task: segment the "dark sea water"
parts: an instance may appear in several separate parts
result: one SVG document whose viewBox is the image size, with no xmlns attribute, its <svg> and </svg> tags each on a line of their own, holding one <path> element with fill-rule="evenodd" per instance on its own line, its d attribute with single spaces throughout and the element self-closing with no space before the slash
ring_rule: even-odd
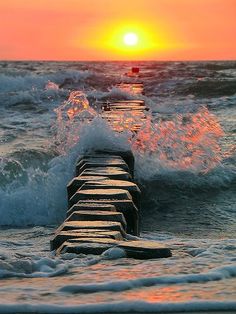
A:
<svg viewBox="0 0 236 314">
<path fill-rule="evenodd" d="M 236 62 L 231 61 L 211 62 L 11 62 L 1 61 L 0 67 L 0 313 L 74 313 L 83 311 L 96 313 L 147 312 L 226 310 L 236 312 L 236 102 Z M 64 219 L 67 206 L 66 185 L 74 175 L 75 164 L 79 154 L 91 147 L 103 148 L 109 146 L 133 149 L 136 158 L 135 178 L 143 192 L 141 237 L 158 241 L 172 248 L 172 258 L 143 261 L 123 258 L 115 259 L 104 256 L 82 256 L 67 254 L 57 257 L 49 249 L 49 242 L 55 230 Z M 123 119 L 120 124 L 123 132 L 115 133 L 101 117 L 100 102 L 112 99 L 138 99 L 144 99 L 150 110 L 138 134 L 132 134 Z M 119 82 L 133 80 L 124 76 L 131 66 L 139 66 L 141 70 L 139 80 L 144 82 L 145 95 L 135 95 L 130 91 L 121 90 L 114 87 Z M 80 112 L 73 120 L 68 120 L 66 113 L 72 104 L 67 100 L 72 91 L 82 91 L 89 101 L 90 107 L 86 112 Z"/>
</svg>

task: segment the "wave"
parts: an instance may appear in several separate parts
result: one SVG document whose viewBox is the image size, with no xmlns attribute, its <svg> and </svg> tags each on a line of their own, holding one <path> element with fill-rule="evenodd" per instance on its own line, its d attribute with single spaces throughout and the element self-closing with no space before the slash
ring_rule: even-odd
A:
<svg viewBox="0 0 236 314">
<path fill-rule="evenodd" d="M 80 313 L 140 313 L 175 313 L 184 312 L 189 313 L 198 311 L 203 312 L 212 313 L 220 311 L 231 314 L 233 314 L 236 309 L 236 302 L 225 301 L 199 301 L 191 302 L 169 303 L 154 303 L 144 302 L 136 300 L 136 301 L 119 302 L 105 303 L 100 303 L 75 306 L 56 305 L 48 304 L 36 304 L 32 305 L 28 304 L 5 304 L 0 306 L 0 313 L 32 313 L 47 314 L 56 313 L 60 314 L 65 313 L 71 314 Z"/>
<path fill-rule="evenodd" d="M 138 133 L 133 134 L 124 127 L 123 131 L 119 133 L 112 130 L 112 126 L 102 119 L 100 115 L 88 108 L 79 112 L 68 120 L 68 110 L 74 107 L 73 98 L 56 108 L 57 119 L 53 129 L 55 136 L 52 144 L 43 151 L 33 150 L 14 152 L 10 156 L 0 160 L 1 173 L 0 190 L 0 203 L 1 225 L 18 226 L 56 224 L 62 221 L 65 215 L 67 200 L 65 187 L 74 174 L 75 164 L 79 154 L 90 150 L 112 148 L 124 150 L 132 148 L 135 154 L 136 160 L 135 176 L 144 190 L 144 200 L 152 199 L 151 194 L 155 195 L 154 190 L 158 187 L 159 195 L 178 195 L 182 189 L 185 195 L 203 190 L 230 188 L 235 182 L 236 172 L 234 166 L 221 166 L 222 158 L 218 143 L 222 135 L 220 126 L 213 115 L 204 108 L 188 116 L 179 114 L 176 119 L 168 120 L 152 121 L 152 117 L 149 115 Z M 101 98 L 113 96 L 124 97 L 123 92 L 116 89 L 100 94 Z M 126 124 L 125 116 L 120 122 L 121 126 Z M 129 120 L 136 117 L 128 116 Z M 88 114 L 93 118 L 88 120 Z M 77 107 L 77 100 L 74 101 Z"/>
<path fill-rule="evenodd" d="M 191 94 L 197 97 L 206 97 L 204 98 L 211 97 L 230 96 L 235 95 L 236 91 L 236 80 L 232 79 L 228 80 L 221 80 L 217 79 L 219 80 L 199 80 L 195 82 L 185 84 L 178 89 L 176 93 L 182 95 L 187 95 Z"/>
<path fill-rule="evenodd" d="M 68 272 L 69 267 L 68 267 L 67 263 L 61 261 L 55 260 L 48 258 L 39 258 L 38 260 L 28 259 L 20 259 L 9 262 L 10 261 L 4 261 L 0 260 L 0 278 L 33 278 L 52 277 L 59 276 Z"/>
<path fill-rule="evenodd" d="M 162 276 L 150 278 L 140 278 L 132 280 L 118 281 L 111 282 L 105 283 L 94 284 L 80 285 L 70 285 L 62 287 L 59 291 L 73 294 L 80 293 L 93 293 L 106 291 L 113 292 L 117 292 L 146 287 L 165 285 L 183 284 L 190 283 L 205 283 L 211 281 L 217 281 L 236 277 L 236 265 L 229 265 L 213 269 L 210 271 L 205 273 L 193 274 L 180 275 L 170 276 Z"/>
<path fill-rule="evenodd" d="M 201 66 L 206 69 L 209 70 L 217 71 L 222 70 L 232 69 L 236 69 L 236 62 L 234 61 L 225 61 L 223 62 L 214 62 L 206 63 L 208 62 L 202 63 L 201 62 Z"/>
<path fill-rule="evenodd" d="M 43 225 L 60 223 L 64 219 L 67 204 L 66 201 L 66 185 L 72 177 L 74 172 L 74 167 L 76 156 L 73 154 L 68 157 L 56 157 L 49 162 L 47 166 L 48 170 L 37 168 L 24 168 L 21 163 L 10 160 L 11 167 L 4 176 L 5 180 L 4 185 L 0 190 L 0 203 L 1 225 L 16 226 Z M 11 178 L 14 177 L 14 181 L 8 179 L 9 171 Z"/>
<path fill-rule="evenodd" d="M 136 178 L 142 186 L 158 188 L 159 191 L 166 189 L 173 191 L 175 189 L 179 191 L 200 192 L 204 192 L 224 190 L 229 188 L 233 189 L 236 183 L 236 168 L 233 164 L 228 165 L 224 165 L 224 161 L 220 164 L 206 173 L 202 173 L 197 171 L 192 171 L 186 168 L 186 170 L 182 169 L 172 169 L 167 167 L 163 167 L 159 159 L 152 155 L 140 155 L 136 155 Z M 235 157 L 232 156 L 232 162 L 235 162 Z"/>
<path fill-rule="evenodd" d="M 91 124 L 84 123 L 73 124 L 74 129 L 66 132 L 64 129 L 60 129 L 60 134 L 55 139 L 55 147 L 50 151 L 59 156 L 51 158 L 50 152 L 48 153 L 29 151 L 14 154 L 16 158 L 4 158 L 0 160 L 1 169 L 0 205 L 1 225 L 14 226 L 20 227 L 34 225 L 38 225 L 59 224 L 65 217 L 67 203 L 66 186 L 74 175 L 76 160 L 80 154 L 92 148 L 119 147 L 125 148 L 129 145 L 125 136 L 118 138 L 105 122 L 98 118 L 94 120 Z M 25 158 L 30 158 L 29 164 Z M 78 136 L 82 138 L 78 142 Z"/>
<path fill-rule="evenodd" d="M 170 193 L 177 188 L 178 193 L 180 185 L 184 191 L 217 188 L 221 189 L 230 187 L 235 181 L 235 168 L 231 166 L 221 166 L 224 160 L 219 145 L 223 132 L 215 116 L 209 112 L 206 108 L 192 102 L 192 105 L 188 106 L 188 100 L 174 107 L 169 117 L 147 113 L 139 131 L 133 133 L 127 125 L 127 121 L 135 122 L 136 117 L 131 114 L 127 116 L 120 115 L 120 132 L 115 132 L 112 125 L 102 119 L 101 115 L 90 107 L 85 94 L 78 92 L 74 92 L 69 95 L 69 99 L 55 109 L 57 119 L 52 129 L 54 137 L 50 146 L 46 147 L 44 152 L 33 150 L 15 152 L 6 158 L 0 160 L 1 173 L 0 190 L 1 201 L 0 203 L 1 225 L 21 226 L 34 225 L 55 224 L 62 220 L 65 215 L 66 203 L 66 185 L 73 176 L 76 160 L 79 154 L 89 150 L 110 148 L 123 149 L 133 149 L 136 159 L 136 178 L 144 188 L 150 184 L 150 190 L 159 185 L 161 193 L 167 186 Z M 89 90 L 87 97 L 94 100 L 94 106 L 96 106 L 96 100 L 123 99 L 132 99 L 137 97 L 120 89 L 114 87 L 107 91 Z M 33 75 L 11 79 L 16 82 L 16 87 L 20 89 L 21 84 L 29 84 L 27 80 L 38 80 Z M 38 85 L 42 84 L 42 78 L 45 93 L 59 93 L 56 83 L 50 84 L 50 88 L 45 90 L 45 80 L 46 76 L 39 78 Z M 155 101 L 145 96 L 140 96 L 139 99 L 144 99 L 151 107 L 155 107 Z M 88 78 L 88 73 L 76 72 L 76 80 Z M 86 106 L 79 109 L 78 103 L 82 98 Z M 73 113 L 68 120 L 68 111 Z M 65 77 L 69 73 L 63 73 L 61 79 Z M 146 194 L 146 199 L 151 195 Z"/>
<path fill-rule="evenodd" d="M 52 74 L 35 74 L 29 73 L 25 75 L 19 74 L 14 73 L 14 75 L 0 74 L 0 106 L 3 107 L 15 106 L 21 104 L 26 105 L 33 104 L 46 103 L 47 105 L 54 100 L 62 99 L 68 96 L 69 92 L 66 87 L 66 82 L 70 81 L 77 87 L 83 87 L 86 79 L 88 79 L 91 75 L 91 73 L 87 71 L 75 71 L 70 70 L 64 71 L 56 72 Z M 48 88 L 48 82 L 52 82 L 61 86 L 61 88 L 56 89 Z"/>
<path fill-rule="evenodd" d="M 55 157 L 48 162 L 49 156 L 44 157 L 44 165 L 40 165 L 40 159 L 32 161 L 32 166 L 28 168 L 18 161 L 12 159 L 8 160 L 7 167 L 1 179 L 0 198 L 0 204 L 1 226 L 16 226 L 20 227 L 34 225 L 39 225 L 60 224 L 65 217 L 67 206 L 66 186 L 74 175 L 75 163 L 82 149 L 86 147 L 93 147 L 93 145 L 88 143 L 84 140 L 79 149 L 77 148 L 68 155 Z M 162 212 L 163 207 L 168 214 L 167 208 L 174 207 L 177 219 L 179 216 L 178 211 L 181 212 L 185 219 L 192 215 L 199 221 L 199 227 L 209 213 L 209 222 L 214 223 L 218 216 L 218 227 L 228 220 L 233 222 L 234 211 L 224 203 L 220 213 L 216 209 L 212 212 L 207 209 L 202 210 L 198 212 L 199 203 L 203 209 L 203 204 L 198 200 L 205 201 L 206 207 L 212 197 L 219 196 L 222 192 L 222 197 L 228 195 L 228 200 L 233 197 L 236 183 L 236 172 L 223 167 L 204 175 L 195 174 L 185 171 L 169 171 L 167 170 L 159 171 L 148 162 L 143 160 L 142 165 L 137 162 L 135 170 L 138 183 L 142 190 L 143 195 L 142 200 L 144 210 L 141 215 L 148 217 L 151 211 L 154 218 L 157 211 Z M 96 142 L 99 136 L 97 133 L 97 137 L 90 136 Z M 194 202 L 197 207 L 190 210 L 189 206 L 194 208 Z M 145 175 L 144 177 L 140 173 L 140 168 Z M 149 178 L 148 173 L 151 174 Z"/>
<path fill-rule="evenodd" d="M 39 104 L 43 106 L 48 108 L 48 104 L 54 100 L 60 100 L 68 95 L 68 92 L 64 90 L 55 90 L 37 89 L 33 89 L 31 90 L 19 91 L 15 92 L 5 93 L 0 94 L 0 103 L 1 107 L 3 107 L 10 108 L 15 110 L 17 109 L 21 111 L 27 110 L 28 111 L 32 110 L 37 111 L 38 107 Z M 34 106 L 29 106 L 31 105 L 36 105 Z"/>
<path fill-rule="evenodd" d="M 7 313 L 30 313 L 49 314 L 53 313 L 64 314 L 85 313 L 89 314 L 96 313 L 166 313 L 178 313 L 182 312 L 187 313 L 196 312 L 200 311 L 201 312 L 213 313 L 221 311 L 226 313 L 233 314 L 236 309 L 236 302 L 232 301 L 206 301 L 184 302 L 165 303 L 149 302 L 136 300 L 134 301 L 120 302 L 102 303 L 90 304 L 74 306 L 58 305 L 54 304 L 27 304 L 29 303 L 21 304 L 16 303 L 10 304 L 4 304 L 0 306 L 0 313 L 6 314 Z"/>
<path fill-rule="evenodd" d="M 0 74 L 0 93 L 6 92 L 11 93 L 11 92 L 24 91 L 34 89 L 44 89 L 48 81 L 52 81 L 58 84 L 63 84 L 67 78 L 77 84 L 86 79 L 92 75 L 92 73 L 88 71 L 78 71 L 68 70 L 66 71 L 60 71 L 53 73 L 36 74 L 32 74 L 28 73 L 27 75 L 23 75 L 17 72 L 11 75 L 4 74 Z"/>
</svg>

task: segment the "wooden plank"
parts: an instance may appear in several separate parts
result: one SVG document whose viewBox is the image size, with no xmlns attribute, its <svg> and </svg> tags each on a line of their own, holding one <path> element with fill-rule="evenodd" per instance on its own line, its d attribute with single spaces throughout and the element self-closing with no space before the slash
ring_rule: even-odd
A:
<svg viewBox="0 0 236 314">
<path fill-rule="evenodd" d="M 128 166 L 123 160 L 121 161 L 116 161 L 112 160 L 108 161 L 96 160 L 96 159 L 94 160 L 81 160 L 76 166 L 76 175 L 79 176 L 85 169 L 101 167 L 117 167 L 122 169 L 126 171 L 127 173 L 129 170 Z"/>
<path fill-rule="evenodd" d="M 110 204 L 106 204 L 92 203 L 93 202 L 88 203 L 84 202 L 86 203 L 80 204 L 78 203 L 72 206 L 67 212 L 67 216 L 68 218 L 71 214 L 72 213 L 76 211 L 96 211 L 112 211 L 112 212 L 116 211 L 116 207 L 114 205 Z"/>
<path fill-rule="evenodd" d="M 81 174 L 83 176 L 103 176 L 107 177 L 111 179 L 126 180 L 131 180 L 132 177 L 131 177 L 130 173 L 118 167 L 92 167 L 94 168 L 89 168 L 84 170 Z"/>
<path fill-rule="evenodd" d="M 118 231 L 123 235 L 121 236 L 125 236 L 125 232 L 120 222 L 106 221 L 65 221 L 57 230 L 56 232 L 58 233 L 62 231 L 66 231 L 88 229 L 92 229 L 90 230 L 97 229 L 103 229 L 113 231 Z"/>
<path fill-rule="evenodd" d="M 141 205 L 140 206 L 141 198 L 141 192 L 137 185 L 134 183 L 129 181 L 119 180 L 113 180 L 105 179 L 107 180 L 95 181 L 91 181 L 87 182 L 81 186 L 80 190 L 89 189 L 98 189 L 102 187 L 104 189 L 113 189 L 115 188 L 127 190 L 130 194 L 134 203 L 137 207 L 139 209 Z"/>
<path fill-rule="evenodd" d="M 101 187 L 96 189 L 79 190 L 70 198 L 69 203 L 69 207 L 70 207 L 77 203 L 78 201 L 83 200 L 89 199 L 90 200 L 103 200 L 108 199 L 127 200 L 131 200 L 132 198 L 130 194 L 127 190 L 121 189 L 102 189 Z"/>
<path fill-rule="evenodd" d="M 65 242 L 71 239 L 88 238 L 108 238 L 120 241 L 123 240 L 123 237 L 119 231 L 113 231 L 101 229 L 92 229 L 94 230 L 88 229 L 81 229 L 81 230 L 61 231 L 55 234 L 55 235 L 50 241 L 50 250 L 54 250 L 58 248 Z"/>
<path fill-rule="evenodd" d="M 127 225 L 126 221 L 125 220 L 124 215 L 120 212 L 114 211 L 116 212 L 106 211 L 90 211 L 86 210 L 88 211 L 75 211 L 64 221 L 109 221 L 120 222 L 122 225 L 124 230 L 126 231 Z"/>
<path fill-rule="evenodd" d="M 86 182 L 97 180 L 96 181 L 107 179 L 109 179 L 109 178 L 105 176 L 101 176 L 97 175 L 96 176 L 88 175 L 82 175 L 75 177 L 69 182 L 67 186 L 67 190 L 68 200 L 72 197 L 79 188 Z"/>
<path fill-rule="evenodd" d="M 103 204 L 110 204 L 115 206 L 117 211 L 122 212 L 126 220 L 127 224 L 127 233 L 137 236 L 139 235 L 139 228 L 140 230 L 139 221 L 139 215 L 137 207 L 135 205 L 131 199 L 127 200 L 121 200 L 108 199 L 104 200 L 82 200 L 77 203 L 78 204 L 88 203 Z M 72 212 L 73 207 L 68 210 L 68 212 Z"/>
</svg>

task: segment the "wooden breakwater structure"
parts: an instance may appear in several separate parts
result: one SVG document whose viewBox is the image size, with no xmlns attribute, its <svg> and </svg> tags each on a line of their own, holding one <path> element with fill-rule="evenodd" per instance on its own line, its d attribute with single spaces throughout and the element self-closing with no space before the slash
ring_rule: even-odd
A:
<svg viewBox="0 0 236 314">
<path fill-rule="evenodd" d="M 68 204 L 68 208 L 65 221 L 61 225 L 56 231 L 54 236 L 50 242 L 51 250 L 56 250 L 57 254 L 67 253 L 86 254 L 101 254 L 109 249 L 116 248 L 122 249 L 125 256 L 139 259 L 158 258 L 171 256 L 170 249 L 155 241 L 150 241 L 139 239 L 140 231 L 140 215 L 141 193 L 139 188 L 134 182 L 134 156 L 132 151 L 121 151 L 113 149 L 102 150 L 92 150 L 78 157 L 75 172 L 75 177 L 67 184 Z M 119 115 L 124 112 L 131 111 L 138 118 L 132 125 L 132 131 L 137 131 L 140 127 L 142 119 L 145 119 L 145 113 L 148 109 L 142 100 L 126 100 L 122 101 L 113 101 L 102 104 L 103 113 L 102 114 L 103 118 L 112 121 L 113 126 L 119 125 Z M 143 83 L 125 83 L 125 89 L 128 85 L 135 85 L 135 94 L 143 92 Z M 132 86 L 128 87 L 132 90 Z"/>
</svg>

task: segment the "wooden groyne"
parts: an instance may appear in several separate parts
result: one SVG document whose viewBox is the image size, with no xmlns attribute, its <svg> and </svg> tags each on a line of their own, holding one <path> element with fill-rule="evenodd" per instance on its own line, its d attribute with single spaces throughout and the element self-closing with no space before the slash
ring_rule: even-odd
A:
<svg viewBox="0 0 236 314">
<path fill-rule="evenodd" d="M 65 220 L 60 227 L 56 230 L 55 235 L 50 242 L 51 250 L 56 250 L 57 254 L 65 253 L 88 254 L 101 254 L 108 249 L 117 248 L 122 249 L 127 257 L 142 259 L 166 257 L 172 256 L 170 249 L 157 242 L 139 239 L 140 231 L 140 215 L 141 193 L 139 188 L 134 181 L 134 157 L 131 151 L 108 150 L 92 150 L 83 155 L 78 157 L 75 172 L 75 177 L 67 184 L 68 204 L 68 208 Z M 123 112 L 133 112 L 138 119 L 132 126 L 132 131 L 137 131 L 141 124 L 142 119 L 145 119 L 145 113 L 148 109 L 142 100 L 116 101 L 102 104 L 103 117 L 118 127 L 119 121 L 119 115 Z M 125 83 L 125 89 L 134 90 L 134 94 L 143 93 L 143 83 Z"/>
</svg>

